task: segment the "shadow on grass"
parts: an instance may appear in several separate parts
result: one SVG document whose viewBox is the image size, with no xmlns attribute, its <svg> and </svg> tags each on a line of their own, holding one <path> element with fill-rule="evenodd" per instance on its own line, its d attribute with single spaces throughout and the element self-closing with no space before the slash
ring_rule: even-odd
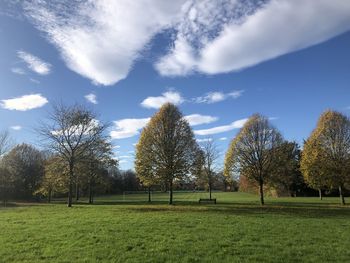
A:
<svg viewBox="0 0 350 263">
<path fill-rule="evenodd" d="M 177 201 L 174 205 L 167 205 L 167 202 L 154 202 L 150 203 L 144 202 L 117 202 L 112 204 L 117 205 L 124 205 L 128 206 L 128 209 L 137 212 L 161 212 L 159 211 L 178 212 L 219 213 L 225 215 L 260 216 L 269 215 L 267 214 L 306 218 L 350 218 L 350 206 L 344 206 L 332 204 L 321 204 L 313 203 L 309 204 L 301 203 L 289 203 L 287 202 L 269 203 L 263 206 L 256 203 L 246 203 L 242 202 L 222 203 L 207 205 L 199 204 L 196 202 Z M 111 202 L 100 202 L 96 205 L 107 205 Z"/>
<path fill-rule="evenodd" d="M 96 200 L 94 204 L 89 204 L 84 200 L 73 203 L 73 207 L 76 206 L 82 208 L 82 206 L 118 206 L 136 212 L 146 213 L 153 212 L 173 212 L 180 213 L 185 212 L 202 213 L 246 216 L 263 217 L 267 215 L 280 215 L 288 217 L 313 218 L 350 218 L 350 205 L 342 206 L 334 203 L 306 202 L 298 202 L 294 201 L 290 202 L 286 201 L 277 201 L 267 202 L 263 207 L 257 201 L 237 202 L 219 202 L 216 204 L 200 204 L 194 201 L 175 201 L 174 205 L 168 205 L 167 201 L 163 201 L 157 200 L 150 203 L 146 201 Z M 31 206 L 66 204 L 66 200 L 60 199 L 58 200 L 54 200 L 51 204 L 45 203 L 14 202 L 8 203 L 7 207 L 0 207 L 0 209 L 9 208 Z"/>
</svg>

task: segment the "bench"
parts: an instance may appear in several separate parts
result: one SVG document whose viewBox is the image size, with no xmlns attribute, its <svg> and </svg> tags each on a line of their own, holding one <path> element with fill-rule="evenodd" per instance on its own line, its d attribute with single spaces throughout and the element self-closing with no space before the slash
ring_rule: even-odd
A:
<svg viewBox="0 0 350 263">
<path fill-rule="evenodd" d="M 214 202 L 212 203 L 216 204 L 216 198 L 212 199 L 206 199 L 200 198 L 199 201 L 199 203 L 204 202 Z"/>
</svg>

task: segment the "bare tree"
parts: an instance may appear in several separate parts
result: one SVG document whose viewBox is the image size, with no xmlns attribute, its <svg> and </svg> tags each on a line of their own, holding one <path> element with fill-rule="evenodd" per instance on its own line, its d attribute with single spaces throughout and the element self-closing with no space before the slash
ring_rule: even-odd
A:
<svg viewBox="0 0 350 263">
<path fill-rule="evenodd" d="M 0 132 L 0 158 L 5 154 L 11 149 L 13 144 L 11 139 L 10 136 L 9 132 L 6 130 Z"/>
<path fill-rule="evenodd" d="M 49 116 L 47 124 L 42 124 L 39 131 L 42 136 L 48 143 L 47 145 L 51 151 L 56 153 L 65 161 L 69 171 L 68 202 L 68 207 L 72 207 L 72 195 L 75 176 L 74 169 L 76 165 L 86 154 L 89 149 L 98 141 L 107 139 L 104 133 L 108 126 L 98 121 L 95 114 L 91 111 L 80 105 L 66 106 L 59 104 L 54 106 L 53 110 Z"/>
<path fill-rule="evenodd" d="M 13 177 L 3 163 L 3 157 L 12 147 L 12 140 L 11 140 L 9 132 L 5 130 L 0 132 L 0 197 L 3 201 L 3 205 L 6 206 L 9 191 L 13 186 Z"/>
<path fill-rule="evenodd" d="M 281 134 L 269 122 L 267 118 L 258 114 L 255 114 L 246 122 L 238 134 L 232 141 L 230 146 L 226 154 L 225 163 L 225 167 L 226 175 L 228 176 L 233 172 L 238 172 L 242 175 L 243 174 L 252 180 L 258 183 L 260 195 L 260 201 L 263 206 L 264 202 L 264 196 L 263 187 L 264 185 L 271 175 L 276 150 L 283 141 Z"/>
<path fill-rule="evenodd" d="M 210 201 L 212 198 L 212 188 L 214 183 L 217 167 L 217 161 L 220 155 L 219 151 L 217 147 L 212 138 L 207 139 L 201 143 L 202 159 L 203 157 L 202 166 L 202 171 L 200 175 L 204 180 L 208 187 Z"/>
</svg>

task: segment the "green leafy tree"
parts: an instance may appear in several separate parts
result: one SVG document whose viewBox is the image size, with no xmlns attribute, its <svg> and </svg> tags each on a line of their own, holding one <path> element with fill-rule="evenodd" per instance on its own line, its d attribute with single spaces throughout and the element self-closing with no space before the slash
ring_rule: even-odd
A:
<svg viewBox="0 0 350 263">
<path fill-rule="evenodd" d="M 287 191 L 291 196 L 296 196 L 297 188 L 303 184 L 303 179 L 302 175 L 300 171 L 300 150 L 298 144 L 295 142 L 291 142 L 285 141 L 276 149 L 275 154 L 275 158 L 273 164 L 273 168 L 271 172 L 271 176 L 269 185 L 278 191 L 283 193 Z"/>
<path fill-rule="evenodd" d="M 112 145 L 108 140 L 103 139 L 99 140 L 96 140 L 94 144 L 88 149 L 87 154 L 81 163 L 84 170 L 84 167 L 88 169 L 85 173 L 87 178 L 89 198 L 89 203 L 92 204 L 94 199 L 95 189 L 96 185 L 103 182 L 103 176 L 109 168 L 113 167 L 117 167 L 118 161 L 113 158 Z"/>
<path fill-rule="evenodd" d="M 42 179 L 44 175 L 44 157 L 42 153 L 38 150 L 32 146 L 27 144 L 21 144 L 16 146 L 3 157 L 3 164 L 11 175 L 13 179 L 14 185 L 14 193 L 17 198 L 31 198 L 36 191 L 39 187 Z"/>
<path fill-rule="evenodd" d="M 187 121 L 175 105 L 166 102 L 160 109 L 151 119 L 146 128 L 142 130 L 141 138 L 146 137 L 147 139 L 143 140 L 138 143 L 137 151 L 141 150 L 144 154 L 140 154 L 136 153 L 136 165 L 138 162 L 138 158 L 143 158 L 147 163 L 144 168 L 139 170 L 139 172 L 146 171 L 147 175 L 145 176 L 150 176 L 150 169 L 155 173 L 157 177 L 161 178 L 163 182 L 167 184 L 169 191 L 169 204 L 173 204 L 173 188 L 174 180 L 178 180 L 189 174 L 190 170 L 194 163 L 198 146 L 194 138 L 193 132 Z M 147 153 L 147 157 L 142 156 Z"/>
<path fill-rule="evenodd" d="M 225 157 L 225 167 L 224 171 L 227 176 L 238 173 L 243 174 L 248 177 L 249 180 L 253 180 L 259 185 L 260 201 L 263 206 L 264 202 L 264 192 L 263 188 L 265 183 L 270 179 L 276 152 L 276 149 L 282 144 L 283 140 L 281 134 L 269 122 L 268 118 L 265 117 L 258 114 L 255 114 L 250 117 L 233 140 L 230 145 Z"/>
</svg>

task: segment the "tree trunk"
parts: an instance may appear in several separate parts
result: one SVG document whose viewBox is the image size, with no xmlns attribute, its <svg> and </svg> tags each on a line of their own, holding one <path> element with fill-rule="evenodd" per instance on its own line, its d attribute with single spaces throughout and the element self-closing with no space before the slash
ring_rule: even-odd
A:
<svg viewBox="0 0 350 263">
<path fill-rule="evenodd" d="M 345 205 L 345 200 L 342 189 L 342 186 L 339 186 L 339 191 L 340 201 L 342 205 Z"/>
<path fill-rule="evenodd" d="M 79 185 L 80 184 L 76 183 L 76 201 L 79 201 L 80 196 Z"/>
<path fill-rule="evenodd" d="M 260 197 L 260 201 L 261 205 L 264 205 L 264 197 L 263 186 L 263 182 L 264 181 L 260 180 L 259 185 Z"/>
<path fill-rule="evenodd" d="M 212 190 L 211 183 L 209 183 L 209 198 L 211 201 L 212 197 Z"/>
<path fill-rule="evenodd" d="M 72 199 L 73 185 L 74 169 L 73 171 L 74 166 L 72 160 L 69 165 L 69 187 L 68 198 L 68 202 L 67 206 L 70 207 L 72 207 Z"/>
<path fill-rule="evenodd" d="M 93 202 L 92 186 L 92 182 L 90 179 L 89 182 L 89 204 L 92 204 Z"/>
<path fill-rule="evenodd" d="M 148 187 L 148 202 L 151 202 L 151 187 Z"/>
<path fill-rule="evenodd" d="M 170 205 L 173 204 L 173 179 L 171 179 L 169 183 L 169 203 Z"/>
<path fill-rule="evenodd" d="M 322 194 L 322 190 L 320 188 L 319 191 L 319 197 L 321 201 L 323 198 Z"/>
<path fill-rule="evenodd" d="M 51 198 L 52 192 L 51 188 L 48 192 L 48 203 L 51 203 Z"/>
</svg>

